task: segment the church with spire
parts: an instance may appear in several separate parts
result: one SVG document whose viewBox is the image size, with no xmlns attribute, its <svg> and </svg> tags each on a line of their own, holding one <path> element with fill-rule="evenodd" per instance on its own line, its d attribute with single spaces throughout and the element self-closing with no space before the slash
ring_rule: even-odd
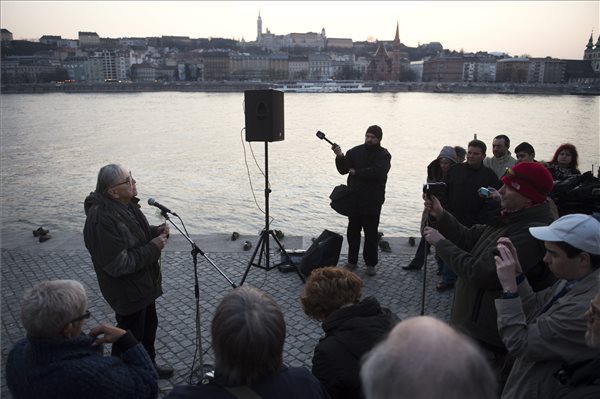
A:
<svg viewBox="0 0 600 399">
<path fill-rule="evenodd" d="M 591 64 L 592 68 L 596 73 L 600 72 L 600 34 L 598 35 L 598 39 L 594 46 L 593 39 L 593 32 L 592 32 L 589 39 L 584 52 L 584 60 L 589 60 Z"/>
<path fill-rule="evenodd" d="M 256 44 L 263 49 L 276 52 L 283 48 L 304 47 L 320 51 L 325 48 L 327 39 L 325 29 L 323 27 L 320 33 L 313 32 L 299 33 L 291 33 L 284 35 L 278 35 L 271 33 L 269 29 L 267 28 L 265 33 L 263 33 L 262 20 L 259 10 L 257 21 L 257 33 Z"/>
<path fill-rule="evenodd" d="M 397 22 L 395 37 L 391 44 L 391 51 L 387 51 L 383 41 L 380 41 L 376 51 L 367 68 L 366 74 L 365 78 L 370 80 L 387 81 L 400 81 L 402 77 L 403 68 L 410 64 L 408 53 L 404 51 L 399 35 L 399 23 Z"/>
</svg>

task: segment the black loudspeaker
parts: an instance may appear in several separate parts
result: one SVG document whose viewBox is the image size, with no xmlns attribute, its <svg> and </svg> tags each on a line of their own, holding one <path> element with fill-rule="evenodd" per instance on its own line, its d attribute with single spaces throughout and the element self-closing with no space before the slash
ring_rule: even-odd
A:
<svg viewBox="0 0 600 399">
<path fill-rule="evenodd" d="M 320 267 L 332 266 L 336 266 L 339 260 L 341 250 L 343 241 L 343 237 L 339 234 L 325 229 L 321 234 L 312 244 L 304 254 L 300 263 L 300 272 L 307 278 L 313 270 Z"/>
<path fill-rule="evenodd" d="M 270 90 L 249 90 L 244 92 L 245 110 L 245 121 L 246 141 L 261 141 L 265 142 L 284 141 L 284 114 L 283 91 Z"/>
</svg>

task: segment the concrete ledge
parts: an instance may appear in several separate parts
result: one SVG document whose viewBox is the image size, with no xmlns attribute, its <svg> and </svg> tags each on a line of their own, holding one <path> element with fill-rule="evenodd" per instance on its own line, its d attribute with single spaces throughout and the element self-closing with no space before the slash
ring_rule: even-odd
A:
<svg viewBox="0 0 600 399">
<path fill-rule="evenodd" d="M 24 233 L 10 233 L 2 232 L 0 244 L 1 249 L 40 251 L 86 251 L 83 239 L 83 234 L 79 232 L 56 232 L 50 231 L 52 238 L 42 243 L 30 232 Z M 191 238 L 201 250 L 207 253 L 247 253 L 252 254 L 261 236 L 255 235 L 241 235 L 235 241 L 231 241 L 231 234 L 192 235 Z M 285 249 L 308 249 L 312 243 L 314 237 L 304 236 L 286 236 L 280 241 Z M 178 252 L 191 250 L 191 244 L 176 231 L 171 236 L 164 252 Z M 382 238 L 389 243 L 393 253 L 411 251 L 408 241 L 408 237 L 387 237 Z M 279 248 L 271 237 L 270 244 L 270 249 L 275 250 Z M 243 249 L 245 241 L 249 241 L 253 246 L 247 251 Z M 347 254 L 347 243 L 345 238 L 342 247 L 342 253 Z"/>
</svg>

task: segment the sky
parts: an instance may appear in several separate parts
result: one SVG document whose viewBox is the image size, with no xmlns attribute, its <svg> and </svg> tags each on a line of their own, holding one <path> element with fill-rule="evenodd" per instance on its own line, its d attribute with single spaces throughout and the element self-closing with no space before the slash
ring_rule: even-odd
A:
<svg viewBox="0 0 600 399">
<path fill-rule="evenodd" d="M 240 40 L 255 41 L 257 32 L 257 19 L 259 11 L 263 22 L 263 30 L 280 35 L 291 33 L 320 32 L 324 27 L 328 38 L 350 38 L 355 41 L 393 40 L 398 22 L 401 42 L 410 47 L 416 47 L 419 43 L 440 42 L 444 48 L 452 50 L 502 52 L 512 55 L 547 56 L 565 59 L 582 59 L 584 50 L 593 29 L 595 44 L 598 39 L 600 19 L 600 1 L 241 1 L 15 1 L 1 0 L 0 5 L 0 26 L 12 32 L 14 39 L 37 40 L 44 35 L 59 35 L 67 39 L 78 39 L 78 31 L 92 31 L 103 37 L 187 36 L 191 38 L 219 37 Z"/>
</svg>

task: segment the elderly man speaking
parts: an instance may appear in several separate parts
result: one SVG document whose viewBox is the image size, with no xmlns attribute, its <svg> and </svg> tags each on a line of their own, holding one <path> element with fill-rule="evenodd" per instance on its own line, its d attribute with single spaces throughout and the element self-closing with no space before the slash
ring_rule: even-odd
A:
<svg viewBox="0 0 600 399">
<path fill-rule="evenodd" d="M 166 244 L 169 231 L 168 225 L 150 226 L 138 203 L 136 182 L 131 173 L 120 165 L 110 164 L 100 169 L 95 190 L 85 199 L 84 208 L 87 216 L 84 229 L 84 237 L 85 245 L 91 256 L 102 294 L 116 314 L 117 327 L 128 330 L 141 342 L 154 363 L 156 354 L 155 347 L 155 340 L 158 323 L 155 301 L 162 293 L 160 255 Z M 161 367 L 154 365 L 160 378 L 170 378 L 173 374 L 173 368 L 165 366 Z M 120 355 L 119 347 L 113 347 L 112 355 Z"/>
<path fill-rule="evenodd" d="M 430 217 L 436 218 L 439 231 L 430 227 L 424 228 L 424 237 L 434 247 L 438 255 L 458 276 L 450 322 L 454 326 L 477 341 L 483 349 L 487 350 L 491 362 L 498 373 L 505 367 L 506 349 L 498 333 L 494 301 L 501 293 L 501 286 L 496 274 L 495 255 L 497 240 L 501 237 L 509 237 L 517 249 L 525 273 L 535 289 L 539 290 L 552 284 L 555 279 L 542 261 L 544 254 L 543 244 L 532 237 L 528 231 L 529 227 L 548 225 L 552 220 L 546 198 L 553 185 L 552 177 L 543 165 L 536 163 L 521 163 L 506 172 L 502 178 L 503 186 L 499 191 L 501 198 L 501 213 L 494 225 L 475 225 L 468 229 L 462 225 L 449 213 L 443 209 L 437 198 L 425 198 L 425 208 L 429 211 Z M 506 370 L 500 376 L 500 385 L 505 377 Z"/>
</svg>

